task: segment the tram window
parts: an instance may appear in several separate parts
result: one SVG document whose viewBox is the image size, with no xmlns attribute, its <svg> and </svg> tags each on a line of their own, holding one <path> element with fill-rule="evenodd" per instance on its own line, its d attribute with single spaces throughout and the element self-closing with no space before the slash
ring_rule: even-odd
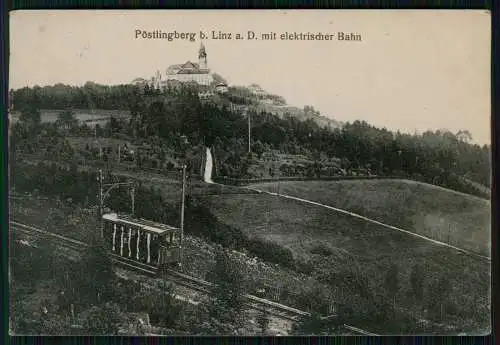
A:
<svg viewBox="0 0 500 345">
<path fill-rule="evenodd" d="M 124 228 L 123 231 L 123 239 L 124 245 L 128 245 L 129 239 L 128 235 L 129 231 L 127 228 Z"/>
<path fill-rule="evenodd" d="M 137 250 L 137 231 L 136 229 L 132 229 L 131 238 L 131 256 L 134 258 L 136 258 Z"/>
<path fill-rule="evenodd" d="M 151 262 L 155 264 L 156 262 L 157 264 L 158 257 L 159 239 L 157 235 L 153 235 L 151 239 L 150 249 L 151 251 Z"/>
<path fill-rule="evenodd" d="M 139 255 L 140 261 L 146 261 L 147 259 L 147 233 L 145 232 L 141 232 L 139 246 Z"/>
</svg>

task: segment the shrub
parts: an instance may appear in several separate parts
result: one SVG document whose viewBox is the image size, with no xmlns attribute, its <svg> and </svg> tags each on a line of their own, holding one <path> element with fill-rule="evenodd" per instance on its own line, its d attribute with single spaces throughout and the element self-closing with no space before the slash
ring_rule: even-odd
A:
<svg viewBox="0 0 500 345">
<path fill-rule="evenodd" d="M 314 254 L 325 256 L 331 256 L 333 253 L 332 249 L 328 246 L 322 243 L 321 243 L 317 245 L 310 250 L 311 253 Z"/>
</svg>

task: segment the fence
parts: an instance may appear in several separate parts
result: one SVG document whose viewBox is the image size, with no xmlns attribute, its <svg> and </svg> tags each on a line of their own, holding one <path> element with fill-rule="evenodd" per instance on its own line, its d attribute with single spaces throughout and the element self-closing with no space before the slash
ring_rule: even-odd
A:
<svg viewBox="0 0 500 345">
<path fill-rule="evenodd" d="M 242 179 L 231 178 L 227 177 L 216 177 L 214 180 L 219 183 L 236 186 L 241 186 L 251 184 L 273 182 L 296 181 L 329 181 L 352 180 L 370 180 L 393 179 L 399 179 L 404 178 L 408 179 L 407 177 L 399 176 L 327 176 L 323 177 L 295 177 L 273 178 Z"/>
</svg>

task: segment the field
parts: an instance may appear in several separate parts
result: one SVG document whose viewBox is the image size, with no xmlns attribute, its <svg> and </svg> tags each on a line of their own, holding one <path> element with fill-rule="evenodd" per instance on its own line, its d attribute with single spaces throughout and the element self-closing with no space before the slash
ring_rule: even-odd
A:
<svg viewBox="0 0 500 345">
<path fill-rule="evenodd" d="M 130 112 L 126 110 L 115 110 L 93 109 L 71 109 L 75 112 L 75 117 L 80 121 L 96 121 L 104 123 L 108 121 L 98 121 L 104 118 L 106 119 L 113 116 L 119 118 L 127 118 L 130 116 Z M 40 110 L 41 116 L 41 121 L 44 122 L 51 123 L 57 121 L 58 115 L 62 110 L 43 109 Z M 10 118 L 15 121 L 18 119 L 20 113 L 14 112 L 13 113 Z"/>
<path fill-rule="evenodd" d="M 357 266 L 368 279 L 376 294 L 384 295 L 384 279 L 391 265 L 397 265 L 400 273 L 401 289 L 398 299 L 400 307 L 404 309 L 412 308 L 404 293 L 410 289 L 408 280 L 413 265 L 419 264 L 425 267 L 425 280 L 429 283 L 443 277 L 449 280 L 453 288 L 451 298 L 457 306 L 470 306 L 471 313 L 488 313 L 490 272 L 489 263 L 460 253 L 454 250 L 416 238 L 342 214 L 336 213 L 321 207 L 267 195 L 227 195 L 222 198 L 217 196 L 208 196 L 200 197 L 215 215 L 224 222 L 241 229 L 248 235 L 274 242 L 291 249 L 297 260 L 311 263 L 311 274 L 316 275 L 325 270 L 340 271 L 348 266 Z M 330 255 L 311 254 L 319 246 L 328 247 Z M 470 326 L 477 330 L 478 324 Z"/>
<path fill-rule="evenodd" d="M 353 212 L 380 222 L 405 229 L 458 247 L 480 253 L 489 257 L 490 249 L 490 201 L 428 184 L 405 180 L 360 180 L 358 181 L 329 181 L 279 182 L 279 192 L 283 194 L 298 197 Z M 264 183 L 251 186 L 254 188 L 272 192 L 277 192 L 278 183 Z"/>
</svg>

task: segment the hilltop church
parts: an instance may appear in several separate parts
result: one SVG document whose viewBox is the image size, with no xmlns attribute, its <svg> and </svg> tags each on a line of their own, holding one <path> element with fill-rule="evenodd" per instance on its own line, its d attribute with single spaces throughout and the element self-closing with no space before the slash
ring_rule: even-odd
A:
<svg viewBox="0 0 500 345">
<path fill-rule="evenodd" d="M 195 82 L 201 85 L 209 85 L 213 82 L 213 78 L 207 63 L 207 55 L 206 50 L 202 42 L 198 54 L 198 63 L 194 63 L 189 61 L 183 64 L 178 64 L 169 66 L 166 71 L 166 81 L 172 80 L 176 80 L 182 82 Z"/>
<path fill-rule="evenodd" d="M 173 82 L 195 82 L 200 85 L 207 86 L 211 85 L 214 79 L 209 68 L 208 69 L 207 56 L 205 46 L 201 43 L 198 55 L 198 63 L 195 63 L 188 61 L 183 64 L 176 64 L 169 66 L 166 70 L 164 75 L 158 71 L 152 79 L 148 81 L 144 79 L 140 78 L 135 79 L 132 83 L 137 85 L 142 84 L 140 85 L 148 84 L 153 87 L 160 88 L 166 87 Z"/>
</svg>

